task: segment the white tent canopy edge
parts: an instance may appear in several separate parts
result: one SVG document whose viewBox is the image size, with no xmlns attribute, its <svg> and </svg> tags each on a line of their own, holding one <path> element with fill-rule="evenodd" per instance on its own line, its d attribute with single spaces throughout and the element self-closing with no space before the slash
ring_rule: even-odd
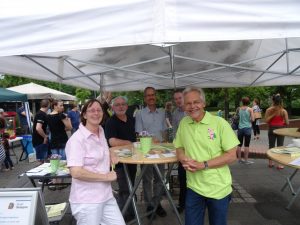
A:
<svg viewBox="0 0 300 225">
<path fill-rule="evenodd" d="M 135 0 L 119 1 L 63 1 L 59 1 L 14 0 L 4 3 L 4 13 L 0 15 L 0 28 L 4 31 L 0 35 L 0 72 L 13 74 L 38 79 L 60 82 L 76 86 L 97 90 L 101 87 L 107 90 L 137 90 L 149 85 L 164 89 L 194 84 L 204 87 L 228 87 L 258 85 L 279 85 L 300 84 L 298 73 L 298 55 L 300 39 L 300 18 L 299 14 L 300 2 L 295 0 L 281 1 L 272 0 L 264 1 L 227 0 L 221 1 L 197 1 L 171 0 L 139 1 Z M 176 44 L 165 49 L 150 44 L 161 44 Z"/>
</svg>

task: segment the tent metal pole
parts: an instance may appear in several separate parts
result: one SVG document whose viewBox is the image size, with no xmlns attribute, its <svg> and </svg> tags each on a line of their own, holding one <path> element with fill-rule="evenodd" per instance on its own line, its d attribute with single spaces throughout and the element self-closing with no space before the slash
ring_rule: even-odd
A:
<svg viewBox="0 0 300 225">
<path fill-rule="evenodd" d="M 133 70 L 119 67 L 107 65 L 93 62 L 89 62 L 89 64 L 102 67 L 111 68 L 111 69 L 123 71 L 132 73 L 141 74 L 148 76 L 150 76 L 163 79 L 169 79 L 169 78 L 159 75 L 152 73 L 148 73 L 140 71 Z M 84 61 L 76 59 L 71 59 L 74 61 L 85 63 Z"/>
<path fill-rule="evenodd" d="M 163 56 L 158 58 L 147 60 L 140 62 L 127 65 L 119 67 L 117 67 L 121 69 L 130 67 L 144 64 L 157 61 L 160 60 L 168 58 L 168 56 Z M 98 71 L 91 73 L 87 73 L 86 76 L 91 76 L 99 74 L 101 71 L 101 73 L 105 73 L 110 72 L 115 70 L 117 69 L 108 69 L 110 70 Z M 94 65 L 96 64 L 92 62 L 84 61 L 80 60 L 81 63 L 92 64 L 90 65 Z M 72 79 L 80 77 L 83 77 L 81 76 L 72 76 L 65 79 Z M 70 58 L 69 59 L 74 61 L 78 61 L 78 59 Z"/>
<path fill-rule="evenodd" d="M 268 70 L 270 68 L 280 60 L 285 54 L 286 53 L 282 53 L 273 63 L 270 63 L 272 64 L 268 66 L 266 70 Z M 260 78 L 266 73 L 264 72 L 263 72 L 249 85 L 251 86 Z"/>
<path fill-rule="evenodd" d="M 27 55 L 26 55 L 21 56 L 24 57 L 28 59 L 41 67 L 49 72 L 53 74 L 59 78 L 62 79 L 62 78 L 61 76 L 50 69 L 37 61 L 36 60 L 32 58 Z"/>
<path fill-rule="evenodd" d="M 252 68 L 249 68 L 245 67 L 232 65 L 228 64 L 220 63 L 209 61 L 203 60 L 199 60 L 188 57 L 180 56 L 175 56 L 178 58 L 185 59 L 193 61 L 203 62 L 209 64 L 224 66 L 224 67 L 229 68 L 244 70 L 248 71 L 259 72 L 263 72 L 275 74 L 282 75 L 288 75 L 285 73 L 274 71 L 269 71 Z"/>
<path fill-rule="evenodd" d="M 289 73 L 289 53 L 288 44 L 288 40 L 289 39 L 285 38 L 285 42 L 286 52 L 286 59 L 287 73 Z"/>
<path fill-rule="evenodd" d="M 74 68 L 78 71 L 83 75 L 85 75 L 83 77 L 87 77 L 88 79 L 97 84 L 98 84 L 95 80 L 88 76 L 86 76 L 86 74 L 76 66 L 68 60 L 66 59 L 65 58 L 65 62 L 72 66 Z M 79 76 L 81 77 L 83 76 Z"/>
</svg>

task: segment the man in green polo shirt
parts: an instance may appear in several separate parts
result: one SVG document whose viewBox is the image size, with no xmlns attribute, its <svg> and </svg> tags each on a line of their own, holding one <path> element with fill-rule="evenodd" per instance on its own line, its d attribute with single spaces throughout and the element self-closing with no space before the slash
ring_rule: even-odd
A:
<svg viewBox="0 0 300 225">
<path fill-rule="evenodd" d="M 228 165 L 236 160 L 236 148 L 239 142 L 234 132 L 226 120 L 220 117 L 214 116 L 204 110 L 205 106 L 205 96 L 203 90 L 199 88 L 195 88 L 191 87 L 184 90 L 184 102 L 185 110 L 188 116 L 181 120 L 174 142 L 178 159 L 180 161 L 187 172 L 187 187 L 185 211 L 185 225 L 203 225 L 206 207 L 208 211 L 210 225 L 227 225 L 227 213 L 232 191 L 232 181 L 230 171 Z"/>
</svg>

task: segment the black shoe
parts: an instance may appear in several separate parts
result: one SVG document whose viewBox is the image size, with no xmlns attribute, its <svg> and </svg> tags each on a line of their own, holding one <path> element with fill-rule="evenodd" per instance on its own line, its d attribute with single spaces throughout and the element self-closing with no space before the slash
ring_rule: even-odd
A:
<svg viewBox="0 0 300 225">
<path fill-rule="evenodd" d="M 178 205 L 177 204 L 176 208 L 178 212 L 178 213 L 182 213 L 184 211 L 184 207 L 182 207 Z"/>
<path fill-rule="evenodd" d="M 52 180 L 50 179 L 39 179 L 38 182 L 39 184 L 43 184 L 43 183 L 47 185 L 48 185 L 52 184 Z"/>
<path fill-rule="evenodd" d="M 166 217 L 167 215 L 166 211 L 162 208 L 161 204 L 159 204 L 156 210 L 156 214 L 161 217 Z"/>
<path fill-rule="evenodd" d="M 68 187 L 68 185 L 66 184 L 61 184 L 63 185 L 58 185 L 57 190 L 62 190 Z"/>
<path fill-rule="evenodd" d="M 49 187 L 48 185 L 48 190 L 55 191 L 56 191 L 56 186 L 54 185 L 50 185 Z"/>
<path fill-rule="evenodd" d="M 155 207 L 149 206 L 148 206 L 146 210 L 147 214 L 147 218 L 150 219 L 153 213 L 154 208 Z M 151 211 L 152 213 L 150 213 Z M 153 216 L 153 218 L 154 218 L 154 217 Z"/>
<path fill-rule="evenodd" d="M 125 222 L 127 223 L 134 219 L 135 219 L 135 215 L 129 214 L 127 215 L 125 215 L 124 218 Z"/>
</svg>

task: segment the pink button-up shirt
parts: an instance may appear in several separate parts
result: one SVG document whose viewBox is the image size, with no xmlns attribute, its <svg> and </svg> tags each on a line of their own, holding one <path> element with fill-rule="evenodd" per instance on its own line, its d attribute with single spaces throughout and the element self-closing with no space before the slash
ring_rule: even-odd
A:
<svg viewBox="0 0 300 225">
<path fill-rule="evenodd" d="M 108 173 L 110 168 L 110 164 L 109 149 L 105 137 L 104 132 L 101 126 L 99 126 L 99 137 L 91 132 L 84 126 L 80 124 L 79 128 L 71 137 L 68 141 L 65 148 L 67 159 L 67 167 L 82 167 L 87 170 L 96 173 Z M 110 182 L 92 182 L 80 180 L 72 178 L 72 182 L 70 195 L 69 200 L 72 203 L 100 203 L 108 200 L 113 197 L 112 190 Z"/>
</svg>

